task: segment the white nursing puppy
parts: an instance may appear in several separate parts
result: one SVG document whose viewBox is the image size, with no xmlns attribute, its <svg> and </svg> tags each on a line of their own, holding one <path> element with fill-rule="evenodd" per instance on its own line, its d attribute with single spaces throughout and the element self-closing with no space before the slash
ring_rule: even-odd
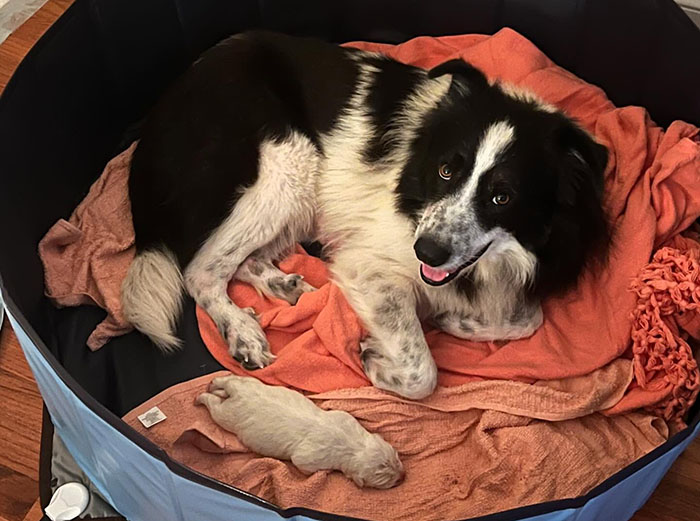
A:
<svg viewBox="0 0 700 521">
<path fill-rule="evenodd" d="M 197 403 L 206 405 L 215 423 L 235 434 L 244 445 L 253 451 L 264 456 L 290 461 L 301 471 L 307 473 L 328 469 L 339 470 L 358 485 L 383 489 L 390 488 L 401 482 L 404 476 L 404 471 L 396 450 L 377 434 L 372 434 L 365 430 L 354 417 L 343 411 L 324 411 L 300 393 L 286 388 L 266 385 L 254 378 L 230 375 L 216 378 L 210 383 L 209 391 L 198 396 Z"/>
</svg>

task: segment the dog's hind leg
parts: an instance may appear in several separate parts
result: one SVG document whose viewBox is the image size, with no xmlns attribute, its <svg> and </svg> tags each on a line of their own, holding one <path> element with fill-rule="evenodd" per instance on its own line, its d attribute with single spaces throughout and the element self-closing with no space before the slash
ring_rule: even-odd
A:
<svg viewBox="0 0 700 521">
<path fill-rule="evenodd" d="M 294 306 L 302 294 L 317 289 L 304 281 L 302 276 L 297 274 L 286 274 L 273 264 L 269 258 L 254 254 L 241 265 L 235 275 L 236 279 L 249 283 L 260 292 L 268 297 L 283 299 Z"/>
<path fill-rule="evenodd" d="M 264 141 L 260 148 L 257 181 L 245 191 L 222 224 L 216 229 L 199 250 L 185 270 L 184 275 L 186 289 L 195 300 L 211 317 L 228 345 L 231 355 L 247 369 L 263 368 L 274 360 L 264 334 L 254 315 L 236 306 L 229 298 L 227 292 L 227 284 L 245 260 L 257 251 L 268 248 L 278 251 L 292 247 L 294 242 L 304 239 L 312 227 L 315 204 L 315 178 L 318 171 L 320 157 L 316 148 L 308 138 L 298 132 L 291 132 L 286 139 Z"/>
</svg>

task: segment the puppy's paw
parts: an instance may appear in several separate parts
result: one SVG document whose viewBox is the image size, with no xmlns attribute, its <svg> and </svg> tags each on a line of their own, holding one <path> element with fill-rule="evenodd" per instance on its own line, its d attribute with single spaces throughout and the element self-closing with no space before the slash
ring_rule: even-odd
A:
<svg viewBox="0 0 700 521">
<path fill-rule="evenodd" d="M 288 274 L 288 275 L 273 277 L 267 281 L 267 285 L 271 294 L 276 297 L 286 301 L 292 305 L 295 305 L 303 293 L 315 291 L 314 287 L 304 281 L 302 276 L 297 274 Z"/>
<path fill-rule="evenodd" d="M 236 321 L 229 324 L 224 331 L 223 335 L 229 346 L 229 352 L 235 360 L 239 362 L 246 370 L 253 370 L 265 367 L 274 361 L 275 357 L 270 351 L 268 342 L 256 318 L 247 313 L 238 317 Z"/>
<path fill-rule="evenodd" d="M 388 354 L 388 350 L 378 341 L 369 336 L 361 345 L 361 360 L 365 373 L 375 387 L 392 392 L 406 398 L 417 400 L 427 397 L 434 391 L 437 383 L 437 369 L 424 340 L 402 346 L 398 360 Z"/>
<path fill-rule="evenodd" d="M 207 388 L 207 392 L 214 394 L 216 391 L 225 390 L 226 384 L 231 377 L 230 375 L 228 376 L 222 376 L 212 379 Z"/>
<path fill-rule="evenodd" d="M 212 380 L 209 384 L 207 388 L 207 393 L 209 393 L 223 399 L 228 399 L 229 395 L 226 389 L 226 382 L 231 378 L 230 376 L 224 377 L 219 377 Z"/>
<path fill-rule="evenodd" d="M 208 392 L 206 392 L 199 395 L 195 400 L 195 405 L 205 405 L 209 410 L 213 406 L 219 405 L 223 398 L 216 394 Z"/>
</svg>

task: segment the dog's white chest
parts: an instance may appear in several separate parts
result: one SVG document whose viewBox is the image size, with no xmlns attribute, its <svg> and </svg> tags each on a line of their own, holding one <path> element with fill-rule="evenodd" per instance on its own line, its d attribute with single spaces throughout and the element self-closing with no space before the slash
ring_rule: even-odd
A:
<svg viewBox="0 0 700 521">
<path fill-rule="evenodd" d="M 397 212 L 394 189 L 396 176 L 394 172 L 377 170 L 366 165 L 342 166 L 330 158 L 323 166 L 317 188 L 318 209 L 316 221 L 317 238 L 333 252 L 334 262 L 350 257 L 359 265 L 364 265 L 364 269 L 382 272 L 390 269 L 394 271 L 399 270 L 406 276 L 418 274 L 418 262 L 413 252 L 413 227 L 409 219 Z"/>
</svg>

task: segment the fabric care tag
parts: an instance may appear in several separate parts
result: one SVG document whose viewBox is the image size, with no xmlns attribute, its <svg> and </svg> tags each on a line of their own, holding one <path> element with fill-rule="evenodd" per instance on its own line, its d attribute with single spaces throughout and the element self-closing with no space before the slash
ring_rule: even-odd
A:
<svg viewBox="0 0 700 521">
<path fill-rule="evenodd" d="M 138 416 L 138 419 L 142 424 L 147 429 L 163 421 L 167 418 L 165 414 L 156 406 Z"/>
</svg>

